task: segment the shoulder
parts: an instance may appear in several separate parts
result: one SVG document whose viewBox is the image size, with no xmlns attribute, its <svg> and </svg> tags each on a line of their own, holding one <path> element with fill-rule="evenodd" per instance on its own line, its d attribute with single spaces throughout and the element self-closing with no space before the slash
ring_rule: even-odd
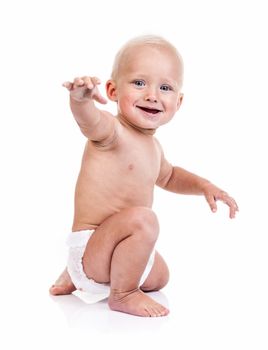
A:
<svg viewBox="0 0 268 350">
<path fill-rule="evenodd" d="M 110 132 L 106 135 L 106 137 L 100 140 L 91 140 L 92 144 L 98 148 L 104 150 L 109 150 L 115 148 L 118 144 L 123 132 L 123 130 L 122 126 L 117 119 L 117 118 L 110 113 L 105 111 L 103 111 L 103 115 L 106 120 L 107 124 L 103 127 L 107 127 L 108 123 Z"/>
</svg>

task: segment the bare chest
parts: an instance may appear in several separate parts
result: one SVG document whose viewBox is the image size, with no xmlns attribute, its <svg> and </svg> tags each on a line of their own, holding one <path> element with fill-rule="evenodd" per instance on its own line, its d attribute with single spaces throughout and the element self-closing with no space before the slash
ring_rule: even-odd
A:
<svg viewBox="0 0 268 350">
<path fill-rule="evenodd" d="M 85 155 L 85 170 L 90 177 L 94 177 L 95 181 L 100 181 L 103 183 L 109 183 L 116 187 L 117 183 L 121 188 L 129 186 L 132 187 L 154 186 L 160 171 L 161 154 L 153 137 L 150 137 L 142 135 L 137 137 L 130 134 L 126 134 L 125 137 L 121 137 L 120 142 L 114 148 L 107 150 L 99 149 L 89 144 L 88 149 Z"/>
<path fill-rule="evenodd" d="M 118 154 L 118 168 L 120 173 L 124 174 L 131 179 L 137 180 L 141 184 L 149 182 L 155 183 L 159 173 L 160 167 L 160 155 L 153 141 L 148 143 L 148 140 L 142 140 L 143 142 L 138 142 L 141 140 L 136 140 L 131 144 L 125 142 L 120 148 Z"/>
</svg>

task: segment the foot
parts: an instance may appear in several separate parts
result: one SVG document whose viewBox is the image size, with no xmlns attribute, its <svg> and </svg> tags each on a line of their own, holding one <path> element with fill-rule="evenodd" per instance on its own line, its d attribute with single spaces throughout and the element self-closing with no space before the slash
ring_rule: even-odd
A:
<svg viewBox="0 0 268 350">
<path fill-rule="evenodd" d="M 53 284 L 49 290 L 49 291 L 51 295 L 63 295 L 70 294 L 76 289 L 74 285 L 71 280 L 70 276 L 66 268 L 57 280 L 54 285 Z"/>
<path fill-rule="evenodd" d="M 153 317 L 166 316 L 169 312 L 169 310 L 160 304 L 155 301 L 139 289 L 135 289 L 134 291 L 128 292 L 121 292 L 111 291 L 108 302 L 110 308 L 115 311 L 118 311 L 138 316 L 149 317 Z"/>
</svg>

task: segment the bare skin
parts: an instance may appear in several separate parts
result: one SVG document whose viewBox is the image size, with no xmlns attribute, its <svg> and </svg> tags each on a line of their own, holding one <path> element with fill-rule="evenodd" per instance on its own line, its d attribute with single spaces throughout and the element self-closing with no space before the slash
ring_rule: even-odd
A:
<svg viewBox="0 0 268 350">
<path fill-rule="evenodd" d="M 106 102 L 97 89 L 99 82 L 98 78 L 89 77 L 77 78 L 72 82 L 67 82 L 63 85 L 70 91 L 70 103 L 73 114 L 83 134 L 88 138 L 75 191 L 75 210 L 73 228 L 74 232 L 87 229 L 96 229 L 87 245 L 83 259 L 83 266 L 87 277 L 101 283 L 110 282 L 111 288 L 108 302 L 110 309 L 139 316 L 154 317 L 167 315 L 169 310 L 152 299 L 144 292 L 162 289 L 167 284 L 169 276 L 167 265 L 159 253 L 157 252 L 152 270 L 143 284 L 139 286 L 140 279 L 159 234 L 158 220 L 152 209 L 154 185 L 158 185 L 164 189 L 175 193 L 204 195 L 212 211 L 217 211 L 216 201 L 221 200 L 229 206 L 232 219 L 238 208 L 233 198 L 207 180 L 178 167 L 173 167 L 165 158 L 161 146 L 153 134 L 158 127 L 168 122 L 180 107 L 182 96 L 180 92 L 181 72 L 180 62 L 168 48 L 133 47 L 126 62 L 120 66 L 121 70 L 117 80 L 109 80 L 106 85 L 108 98 L 118 104 L 118 114 L 115 118 L 109 113 L 96 108 L 94 100 L 102 104 Z M 70 294 L 75 288 L 66 269 L 50 289 L 52 295 Z"/>
<path fill-rule="evenodd" d="M 155 260 L 155 265 L 141 289 L 138 289 L 139 281 L 155 242 L 151 242 L 148 248 L 144 253 L 146 238 L 153 234 L 158 235 L 158 226 L 153 223 L 146 230 L 142 225 L 145 221 L 147 212 L 154 216 L 150 208 L 152 204 L 154 183 L 155 185 L 159 172 L 161 160 L 161 152 L 157 143 L 152 135 L 145 135 L 122 126 L 120 133 L 120 141 L 110 149 L 105 150 L 88 141 L 83 158 L 81 170 L 76 187 L 75 204 L 75 216 L 73 231 L 96 228 L 95 232 L 88 244 L 83 260 L 85 273 L 89 278 L 93 278 L 97 282 L 111 282 L 111 294 L 109 300 L 109 305 L 111 309 L 141 316 L 162 316 L 167 314 L 168 310 L 154 301 L 141 291 L 158 290 L 168 282 L 168 269 L 163 259 L 157 254 Z M 51 295 L 70 294 L 75 289 L 66 270 L 63 273 L 50 290 Z M 142 226 L 143 239 L 139 239 L 140 246 L 135 248 L 135 241 L 134 236 L 141 236 L 140 232 L 134 231 L 138 225 Z M 106 179 L 108 184 L 114 184 L 109 189 L 105 188 L 100 180 L 100 172 L 107 174 Z M 125 261 L 129 261 L 129 251 L 133 251 L 137 261 L 130 266 L 126 266 Z M 126 284 L 125 277 L 122 282 L 116 277 L 122 274 L 133 277 L 130 284 Z M 115 161 L 117 165 L 117 170 L 120 175 L 110 173 Z M 119 268 L 123 266 L 126 270 L 122 272 Z M 151 162 L 145 161 L 149 158 L 153 159 Z M 156 232 L 149 232 L 153 227 Z M 132 219 L 134 228 L 130 223 Z M 90 173 L 86 169 L 91 169 Z"/>
</svg>

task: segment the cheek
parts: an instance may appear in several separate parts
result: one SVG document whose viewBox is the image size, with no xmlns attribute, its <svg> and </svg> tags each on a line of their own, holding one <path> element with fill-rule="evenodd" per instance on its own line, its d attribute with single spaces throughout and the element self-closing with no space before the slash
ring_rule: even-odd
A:
<svg viewBox="0 0 268 350">
<path fill-rule="evenodd" d="M 130 95 L 124 95 L 126 96 L 122 96 L 119 101 L 120 101 L 120 104 L 121 108 L 127 109 L 132 107 L 134 104 L 135 99 L 134 96 Z"/>
<path fill-rule="evenodd" d="M 169 100 L 168 103 L 168 104 L 170 111 L 172 111 L 176 112 L 178 109 L 178 100 L 174 98 L 174 99 Z"/>
</svg>

